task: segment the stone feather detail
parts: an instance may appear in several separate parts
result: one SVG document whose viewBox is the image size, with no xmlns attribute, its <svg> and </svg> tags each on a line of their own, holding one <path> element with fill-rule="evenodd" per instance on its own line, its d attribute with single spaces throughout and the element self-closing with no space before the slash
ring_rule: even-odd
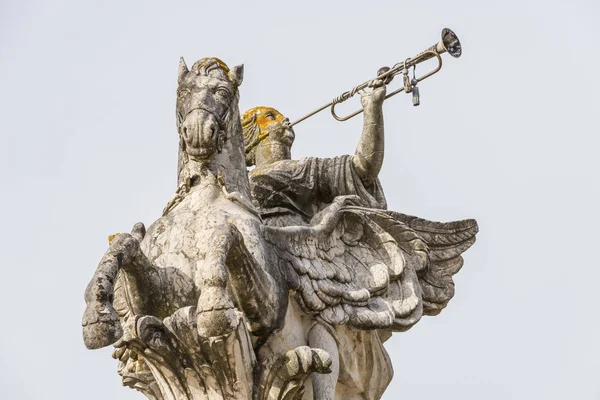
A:
<svg viewBox="0 0 600 400">
<path fill-rule="evenodd" d="M 279 264 L 289 286 L 296 294 L 296 298 L 304 312 L 314 315 L 331 324 L 347 324 L 362 329 L 387 329 L 402 331 L 409 329 L 424 315 L 436 315 L 446 306 L 454 294 L 453 276 L 464 263 L 461 254 L 473 244 L 478 228 L 475 219 L 443 223 L 430 221 L 394 212 L 361 207 L 352 205 L 354 199 L 340 197 L 331 205 L 315 216 L 309 226 L 263 227 L 265 239 L 274 246 L 279 256 Z"/>
<path fill-rule="evenodd" d="M 476 220 L 470 219 L 443 223 L 428 220 L 391 211 L 384 211 L 370 216 L 396 239 L 399 244 L 408 251 L 412 250 L 422 262 L 423 268 L 417 270 L 420 285 L 423 292 L 422 296 L 425 315 L 438 315 L 454 295 L 454 283 L 452 278 L 461 268 L 464 262 L 462 254 L 474 244 L 479 229 Z M 402 243 L 410 244 L 409 248 L 403 247 Z"/>
</svg>

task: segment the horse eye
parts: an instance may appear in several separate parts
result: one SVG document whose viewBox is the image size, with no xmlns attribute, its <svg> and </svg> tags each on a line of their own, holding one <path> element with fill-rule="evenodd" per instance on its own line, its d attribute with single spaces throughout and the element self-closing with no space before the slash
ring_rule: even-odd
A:
<svg viewBox="0 0 600 400">
<path fill-rule="evenodd" d="M 189 89 L 181 89 L 178 93 L 178 97 L 183 97 L 190 93 Z"/>
<path fill-rule="evenodd" d="M 218 89 L 216 92 L 216 94 L 222 97 L 226 97 L 225 98 L 229 97 L 229 92 L 225 89 Z"/>
</svg>

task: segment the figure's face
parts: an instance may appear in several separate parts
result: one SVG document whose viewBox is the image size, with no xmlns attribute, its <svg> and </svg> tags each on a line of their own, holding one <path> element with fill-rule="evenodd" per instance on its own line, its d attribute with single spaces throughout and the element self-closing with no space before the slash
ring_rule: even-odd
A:
<svg viewBox="0 0 600 400">
<path fill-rule="evenodd" d="M 285 146 L 290 151 L 295 137 L 294 131 L 290 125 L 289 119 L 285 117 L 274 109 L 266 108 L 258 112 L 256 118 L 256 122 L 260 129 L 262 135 L 269 135 L 264 139 L 265 143 Z"/>
</svg>

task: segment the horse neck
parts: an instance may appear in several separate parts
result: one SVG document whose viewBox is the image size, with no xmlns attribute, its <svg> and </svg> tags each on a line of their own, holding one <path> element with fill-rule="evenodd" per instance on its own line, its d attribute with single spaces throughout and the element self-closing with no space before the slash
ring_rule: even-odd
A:
<svg viewBox="0 0 600 400">
<path fill-rule="evenodd" d="M 189 160 L 181 145 L 179 149 L 178 187 L 185 183 L 187 178 L 202 168 L 206 168 L 215 176 L 220 176 L 228 192 L 238 192 L 250 200 L 250 187 L 247 173 L 244 147 L 241 123 L 237 99 L 235 99 L 231 107 L 231 112 L 226 124 L 226 139 L 222 151 L 218 153 L 209 161 L 205 162 L 202 166 Z"/>
</svg>

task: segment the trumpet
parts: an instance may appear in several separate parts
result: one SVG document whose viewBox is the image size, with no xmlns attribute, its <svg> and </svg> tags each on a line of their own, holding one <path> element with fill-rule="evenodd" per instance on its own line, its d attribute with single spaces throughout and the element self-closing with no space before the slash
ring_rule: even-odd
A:
<svg viewBox="0 0 600 400">
<path fill-rule="evenodd" d="M 429 48 L 413 57 L 396 64 L 392 67 L 382 67 L 378 72 L 377 77 L 373 80 L 383 80 L 384 84 L 389 84 L 396 75 L 403 74 L 403 87 L 392 92 L 384 97 L 387 99 L 401 92 L 409 93 L 413 93 L 413 105 L 419 105 L 420 99 L 418 89 L 416 85 L 420 82 L 437 73 L 442 67 L 442 61 L 441 54 L 446 53 L 457 59 L 462 53 L 462 46 L 456 34 L 448 28 L 443 28 L 441 35 L 441 40 Z M 349 99 L 362 90 L 367 88 L 372 79 L 359 85 L 335 98 L 330 102 L 295 121 L 290 125 L 293 126 L 322 111 L 330 106 L 332 116 L 339 121 L 345 121 L 363 112 L 363 108 L 343 117 L 338 116 L 335 112 L 335 106 Z M 414 76 L 414 70 L 417 65 L 432 58 L 436 58 L 438 63 L 434 69 L 423 75 L 418 78 Z M 413 68 L 413 79 L 409 78 L 408 73 L 410 68 Z"/>
</svg>

